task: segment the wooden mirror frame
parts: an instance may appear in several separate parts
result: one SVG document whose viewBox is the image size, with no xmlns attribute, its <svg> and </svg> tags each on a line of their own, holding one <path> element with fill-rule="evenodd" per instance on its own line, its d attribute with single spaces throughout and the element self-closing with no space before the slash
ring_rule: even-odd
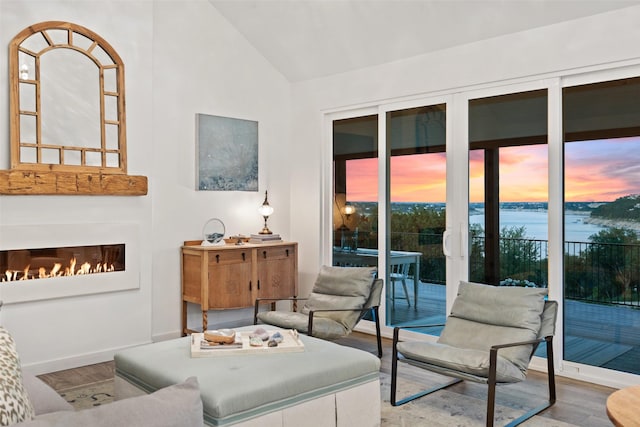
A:
<svg viewBox="0 0 640 427">
<path fill-rule="evenodd" d="M 90 30 L 77 24 L 60 21 L 47 21 L 25 28 L 12 39 L 9 49 L 11 171 L 0 171 L 0 194 L 89 194 L 140 195 L 147 194 L 147 177 L 126 175 L 127 166 L 124 73 L 124 65 L 119 55 L 102 37 Z M 92 147 L 67 145 L 63 143 L 42 143 L 42 116 L 40 61 L 41 56 L 56 49 L 72 50 L 89 58 L 98 68 L 99 93 L 100 141 Z M 33 86 L 35 109 L 21 109 L 21 84 Z M 35 118 L 35 141 L 24 141 L 21 137 L 21 121 L 29 117 Z M 34 70 L 26 70 L 33 75 L 21 76 L 20 54 L 33 58 Z M 109 70 L 115 70 L 115 90 L 105 90 L 105 71 L 113 75 Z M 34 36 L 41 46 L 38 51 L 30 50 L 22 43 Z M 58 162 L 46 163 L 43 159 L 43 150 L 57 154 Z M 25 162 L 21 157 L 22 149 L 34 151 L 34 162 Z M 116 117 L 107 119 L 105 112 L 107 101 L 114 105 Z M 78 164 L 65 164 L 65 153 L 73 153 L 79 160 Z M 117 134 L 117 147 L 107 143 L 107 128 L 111 129 L 110 135 Z M 99 159 L 100 166 L 87 163 L 87 154 Z M 109 164 L 116 158 L 118 163 L 114 166 Z M 37 38 L 38 33 L 43 39 Z"/>
</svg>

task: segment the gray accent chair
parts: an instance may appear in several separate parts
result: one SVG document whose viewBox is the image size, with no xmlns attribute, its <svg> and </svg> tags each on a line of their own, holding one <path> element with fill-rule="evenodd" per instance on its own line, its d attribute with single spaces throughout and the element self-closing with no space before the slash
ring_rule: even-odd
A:
<svg viewBox="0 0 640 427">
<path fill-rule="evenodd" d="M 425 325 L 394 328 L 390 401 L 393 406 L 398 406 L 464 380 L 488 384 L 486 426 L 494 426 L 495 396 L 496 385 L 500 385 L 524 381 L 529 363 L 539 344 L 546 343 L 549 398 L 546 402 L 511 422 L 507 426 L 515 426 L 553 405 L 556 398 L 552 338 L 554 337 L 558 302 L 545 300 L 547 290 L 543 288 L 501 287 L 465 282 L 461 282 L 451 312 L 444 325 Z M 454 378 L 449 382 L 415 394 L 397 401 L 398 361 Z M 437 342 L 413 341 L 399 341 L 400 329 L 418 328 L 427 326 L 445 326 Z"/>
<path fill-rule="evenodd" d="M 328 340 L 334 340 L 351 334 L 356 324 L 369 312 L 375 322 L 377 338 L 378 357 L 382 357 L 382 345 L 378 310 L 380 305 L 383 285 L 382 279 L 376 278 L 376 267 L 338 267 L 322 266 L 311 293 L 308 298 L 299 298 L 295 296 L 283 299 L 259 298 L 255 300 L 254 324 L 262 323 L 276 326 L 287 329 L 295 329 L 310 336 Z M 292 301 L 294 311 L 259 311 L 260 305 L 278 301 Z M 305 301 L 300 311 L 296 311 L 298 301 Z"/>
</svg>

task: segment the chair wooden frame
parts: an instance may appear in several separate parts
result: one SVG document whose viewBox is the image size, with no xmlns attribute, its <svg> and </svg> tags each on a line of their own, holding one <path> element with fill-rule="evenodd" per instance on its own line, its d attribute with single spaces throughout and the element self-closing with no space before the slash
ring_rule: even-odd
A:
<svg viewBox="0 0 640 427">
<path fill-rule="evenodd" d="M 506 348 L 527 345 L 534 345 L 531 354 L 532 357 L 540 343 L 546 342 L 548 388 L 549 398 L 545 403 L 532 409 L 505 426 L 510 427 L 516 426 L 552 406 L 556 400 L 556 395 L 552 335 L 534 340 L 495 345 L 490 348 L 490 364 L 489 373 L 486 383 L 488 387 L 486 422 L 486 427 L 493 427 L 494 423 L 496 389 L 496 385 L 509 383 L 497 383 L 496 376 L 498 350 Z M 398 357 L 397 345 L 399 340 L 400 329 L 408 329 L 441 326 L 445 324 L 432 324 L 401 327 L 395 327 L 393 335 L 392 354 L 390 402 L 392 406 L 398 406 L 465 380 L 471 380 L 468 376 L 461 375 L 457 376 L 453 370 L 446 374 L 457 378 L 451 381 L 417 393 L 399 400 L 396 399 L 398 364 L 398 360 L 428 370 L 432 370 L 429 364 Z"/>
</svg>

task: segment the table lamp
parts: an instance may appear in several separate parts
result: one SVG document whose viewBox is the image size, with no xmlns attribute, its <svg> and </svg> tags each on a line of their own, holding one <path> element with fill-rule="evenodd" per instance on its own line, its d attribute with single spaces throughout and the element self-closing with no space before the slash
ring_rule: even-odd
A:
<svg viewBox="0 0 640 427">
<path fill-rule="evenodd" d="M 267 191 L 265 191 L 265 198 L 262 205 L 258 208 L 258 212 L 263 216 L 264 220 L 264 225 L 263 229 L 258 234 L 273 234 L 268 228 L 267 223 L 268 218 L 274 211 L 273 207 L 269 205 L 267 197 Z"/>
</svg>

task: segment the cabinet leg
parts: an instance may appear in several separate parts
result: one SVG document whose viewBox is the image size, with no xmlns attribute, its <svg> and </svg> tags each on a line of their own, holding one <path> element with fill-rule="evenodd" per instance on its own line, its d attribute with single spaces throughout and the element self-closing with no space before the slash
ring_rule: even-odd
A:
<svg viewBox="0 0 640 427">
<path fill-rule="evenodd" d="M 181 333 L 183 337 L 187 335 L 187 302 L 183 301 L 182 306 L 182 329 Z"/>
<path fill-rule="evenodd" d="M 208 315 L 207 311 L 203 311 L 202 314 L 202 319 L 203 331 L 204 333 L 207 329 L 208 323 Z"/>
</svg>

